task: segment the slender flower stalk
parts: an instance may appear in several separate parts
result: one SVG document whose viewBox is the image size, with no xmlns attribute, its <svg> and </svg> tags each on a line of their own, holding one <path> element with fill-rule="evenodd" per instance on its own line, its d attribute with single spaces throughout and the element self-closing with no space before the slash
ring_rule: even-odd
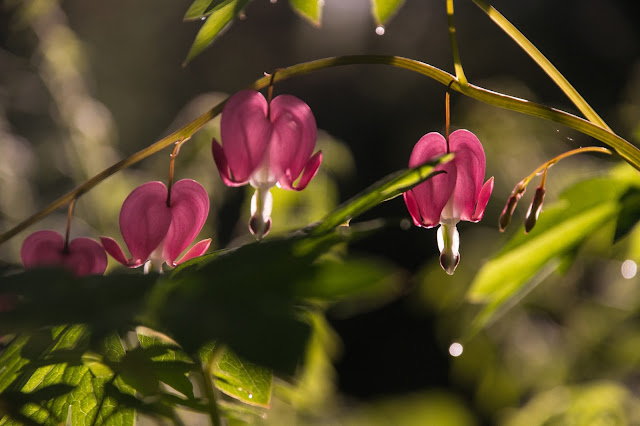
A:
<svg viewBox="0 0 640 426">
<path fill-rule="evenodd" d="M 539 215 L 541 211 L 544 198 L 546 192 L 545 188 L 547 173 L 548 169 L 563 159 L 578 154 L 588 152 L 597 152 L 611 155 L 612 151 L 606 148 L 600 147 L 582 147 L 577 149 L 571 150 L 557 156 L 547 161 L 535 169 L 532 173 L 516 184 L 500 216 L 498 223 L 500 232 L 503 232 L 511 222 L 512 215 L 520 198 L 524 195 L 527 186 L 533 178 L 542 173 L 542 179 L 529 208 L 525 220 L 525 233 L 530 232 L 536 223 Z"/>
</svg>

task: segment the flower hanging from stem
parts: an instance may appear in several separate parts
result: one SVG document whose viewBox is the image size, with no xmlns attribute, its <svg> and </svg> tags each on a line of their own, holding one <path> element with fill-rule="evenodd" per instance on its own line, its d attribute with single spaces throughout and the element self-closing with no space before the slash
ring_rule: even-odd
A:
<svg viewBox="0 0 640 426">
<path fill-rule="evenodd" d="M 493 176 L 483 184 L 485 174 L 486 160 L 484 150 L 478 138 L 468 130 L 461 129 L 449 134 L 450 120 L 450 110 L 449 91 L 447 90 L 445 100 L 445 137 L 435 132 L 424 135 L 415 145 L 410 157 L 409 167 L 417 167 L 439 155 L 451 152 L 455 154 L 454 159 L 448 163 L 437 166 L 434 171 L 445 171 L 404 193 L 404 200 L 415 225 L 428 228 L 440 225 L 437 235 L 441 266 L 449 275 L 453 274 L 460 260 L 459 247 L 460 243 L 457 222 L 462 221 L 477 222 L 481 220 L 494 186 Z"/>
<path fill-rule="evenodd" d="M 179 140 L 171 156 L 168 188 L 160 181 L 148 182 L 134 189 L 124 201 L 119 218 L 121 232 L 132 258 L 127 258 L 119 244 L 111 237 L 101 237 L 101 241 L 106 251 L 121 264 L 133 268 L 145 265 L 145 274 L 153 264 L 159 273 L 164 262 L 173 267 L 188 260 L 200 256 L 206 252 L 211 243 L 211 239 L 205 239 L 195 244 L 180 260 L 175 260 L 190 245 L 203 227 L 209 212 L 209 199 L 206 191 L 196 180 L 184 179 L 173 184 L 174 161 L 184 140 Z"/>
<path fill-rule="evenodd" d="M 105 251 L 98 242 L 90 238 L 82 237 L 69 240 L 71 222 L 76 200 L 74 199 L 69 205 L 65 236 L 63 237 L 59 232 L 51 230 L 43 230 L 34 232 L 24 240 L 21 249 L 21 260 L 26 269 L 48 266 L 60 266 L 71 272 L 74 276 L 79 277 L 87 275 L 102 275 L 106 269 L 107 259 Z"/>
<path fill-rule="evenodd" d="M 273 200 L 270 190 L 276 185 L 284 189 L 300 191 L 305 188 L 317 172 L 322 160 L 321 150 L 313 154 L 317 136 L 317 129 L 315 119 L 308 105 L 296 97 L 289 95 L 281 95 L 271 99 L 273 86 L 270 86 L 267 100 L 260 92 L 247 90 L 238 92 L 228 100 L 222 113 L 221 124 L 221 145 L 214 139 L 212 143 L 213 156 L 223 182 L 228 186 L 234 187 L 249 184 L 256 189 L 251 202 L 251 218 L 249 224 L 250 231 L 259 239 L 267 235 L 271 226 L 271 215 Z"/>
</svg>

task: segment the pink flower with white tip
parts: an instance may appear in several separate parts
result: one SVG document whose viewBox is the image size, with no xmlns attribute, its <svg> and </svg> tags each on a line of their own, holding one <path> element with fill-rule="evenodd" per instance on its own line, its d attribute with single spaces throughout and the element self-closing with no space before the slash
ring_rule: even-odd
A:
<svg viewBox="0 0 640 426">
<path fill-rule="evenodd" d="M 430 228 L 440 224 L 437 235 L 441 265 L 448 274 L 453 274 L 460 260 L 459 247 L 459 235 L 456 226 L 459 221 L 479 222 L 482 218 L 493 188 L 494 183 L 493 176 L 483 184 L 485 174 L 486 160 L 483 148 L 477 137 L 466 129 L 452 132 L 448 142 L 441 134 L 433 132 L 425 135 L 415 145 L 410 158 L 409 167 L 416 167 L 439 155 L 451 152 L 455 154 L 454 160 L 436 167 L 436 171 L 441 170 L 446 172 L 437 175 L 404 194 L 405 203 L 416 226 Z"/>
<path fill-rule="evenodd" d="M 181 259 L 176 261 L 178 257 L 193 241 L 203 227 L 209 212 L 209 199 L 205 189 L 197 181 L 187 179 L 176 182 L 171 188 L 170 197 L 166 186 L 161 182 L 155 181 L 146 183 L 134 189 L 124 201 L 119 218 L 121 232 L 132 257 L 128 259 L 119 245 L 113 238 L 101 237 L 101 241 L 106 251 L 116 260 L 126 266 L 133 268 L 145 265 L 145 272 L 149 270 L 150 264 L 154 265 L 158 271 L 162 273 L 162 264 L 166 263 L 173 267 L 190 259 L 203 255 L 211 244 L 211 238 L 201 241 L 194 245 Z"/>
<path fill-rule="evenodd" d="M 104 249 L 93 239 L 82 237 L 73 239 L 67 244 L 61 234 L 52 230 L 42 230 L 29 235 L 23 242 L 21 249 L 21 260 L 26 269 L 49 266 L 60 266 L 71 272 L 74 276 L 79 277 L 89 275 L 102 275 L 107 267 L 107 257 Z"/>
<path fill-rule="evenodd" d="M 269 190 L 276 185 L 284 189 L 300 191 L 304 189 L 316 173 L 322 160 L 322 155 L 320 151 L 313 155 L 317 136 L 317 129 L 315 119 L 308 105 L 301 100 L 291 95 L 281 95 L 268 102 L 260 92 L 246 90 L 238 92 L 228 100 L 222 112 L 221 125 L 222 146 L 214 139 L 212 143 L 213 156 L 223 182 L 229 186 L 240 186 L 248 183 L 256 189 L 251 205 L 252 217 L 249 226 L 252 233 L 261 238 L 268 233 L 271 225 L 272 196 Z M 298 184 L 293 183 L 299 178 Z"/>
</svg>

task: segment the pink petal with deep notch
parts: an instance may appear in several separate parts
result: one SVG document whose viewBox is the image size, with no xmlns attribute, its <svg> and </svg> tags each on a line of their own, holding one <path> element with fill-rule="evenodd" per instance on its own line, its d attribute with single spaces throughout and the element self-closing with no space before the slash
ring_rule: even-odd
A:
<svg viewBox="0 0 640 426">
<path fill-rule="evenodd" d="M 247 184 L 249 180 L 241 181 L 236 181 L 228 165 L 228 163 L 224 149 L 218 143 L 214 138 L 212 141 L 212 153 L 219 173 L 222 180 L 227 186 L 234 187 L 241 186 Z"/>
<path fill-rule="evenodd" d="M 476 209 L 476 205 L 483 185 L 486 159 L 482 145 L 476 136 L 467 130 L 462 129 L 451 133 L 449 139 L 451 152 L 457 154 L 452 161 L 455 165 L 457 172 L 453 202 L 454 216 L 466 221 L 473 221 L 474 213 Z"/>
<path fill-rule="evenodd" d="M 247 182 L 252 174 L 262 163 L 268 147 L 272 132 L 272 125 L 267 119 L 267 103 L 263 95 L 258 92 L 246 90 L 234 94 L 227 102 L 222 112 L 221 127 L 222 148 L 224 152 L 228 168 L 231 172 L 233 182 Z"/>
<path fill-rule="evenodd" d="M 211 239 L 207 239 L 199 242 L 194 245 L 179 261 L 175 262 L 172 266 L 175 266 L 197 257 L 204 255 L 208 249 L 212 241 Z"/>
<path fill-rule="evenodd" d="M 172 264 L 179 255 L 183 251 L 191 244 L 202 228 L 207 218 L 209 210 L 209 199 L 206 190 L 196 181 L 189 179 L 184 179 L 174 184 L 171 193 L 171 204 L 170 208 L 171 220 L 171 224 L 164 240 L 163 257 L 168 264 Z"/>
<path fill-rule="evenodd" d="M 68 253 L 66 253 L 63 261 L 65 266 L 73 272 L 75 276 L 96 275 L 102 275 L 106 269 L 107 265 L 107 256 L 104 249 L 99 243 L 92 239 L 84 237 L 80 237 L 72 240 L 69 244 L 68 249 Z"/>
<path fill-rule="evenodd" d="M 290 175 L 288 170 L 279 181 L 281 188 L 291 190 L 301 191 L 306 188 L 311 179 L 316 175 L 322 160 L 322 151 L 319 151 L 311 157 L 305 166 L 299 181 L 297 185 L 293 185 L 296 177 Z"/>
<path fill-rule="evenodd" d="M 455 160 L 436 167 L 434 171 L 444 170 L 447 173 L 441 173 L 418 185 L 411 190 L 420 213 L 422 226 L 429 228 L 437 225 L 440 221 L 442 210 L 450 199 L 456 185 L 456 178 L 457 174 Z M 409 167 L 416 167 L 423 164 L 437 156 L 447 152 L 446 140 L 442 135 L 436 132 L 432 132 L 423 136 L 415 145 L 410 158 Z"/>
<path fill-rule="evenodd" d="M 171 224 L 171 213 L 166 204 L 167 190 L 164 184 L 157 181 L 152 181 L 139 186 L 131 192 L 124 202 L 120 214 L 120 226 L 123 237 L 132 257 L 130 263 L 135 264 L 144 263 L 163 240 L 167 233 Z"/>
<path fill-rule="evenodd" d="M 283 175 L 287 174 L 287 180 L 296 180 L 309 161 L 315 147 L 317 136 L 317 128 L 315 119 L 309 106 L 297 97 L 289 95 L 279 95 L 271 101 L 271 120 L 273 124 L 273 132 L 270 143 L 269 159 L 270 169 L 276 181 L 280 180 Z"/>
<path fill-rule="evenodd" d="M 483 186 L 479 196 L 474 214 L 471 221 L 476 222 L 480 221 L 483 217 L 485 210 L 494 187 L 494 179 L 492 176 Z"/>
<path fill-rule="evenodd" d="M 60 266 L 63 262 L 64 238 L 60 233 L 50 230 L 43 230 L 35 232 L 27 237 L 23 242 L 21 249 L 21 259 L 25 268 L 29 269 L 40 266 Z"/>
</svg>

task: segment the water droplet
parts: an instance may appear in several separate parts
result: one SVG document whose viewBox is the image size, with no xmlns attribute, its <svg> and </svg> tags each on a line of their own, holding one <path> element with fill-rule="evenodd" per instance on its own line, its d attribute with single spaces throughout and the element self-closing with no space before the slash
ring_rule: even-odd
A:
<svg viewBox="0 0 640 426">
<path fill-rule="evenodd" d="M 270 3 L 273 4 L 277 3 L 277 0 L 270 0 Z"/>
<path fill-rule="evenodd" d="M 250 399 L 254 398 L 253 397 L 252 393 L 249 393 L 248 398 Z"/>
<path fill-rule="evenodd" d="M 238 19 L 242 21 L 246 20 L 247 19 L 247 15 L 243 12 L 242 12 L 238 14 Z"/>
<path fill-rule="evenodd" d="M 637 263 L 632 260 L 625 260 L 622 264 L 621 268 L 621 272 L 622 276 L 626 279 L 630 279 L 634 277 L 637 273 Z"/>
<path fill-rule="evenodd" d="M 451 344 L 449 348 L 449 352 L 451 356 L 456 357 L 460 356 L 463 352 L 463 345 L 457 342 L 455 342 Z"/>
<path fill-rule="evenodd" d="M 385 34 L 385 30 L 384 26 L 380 25 L 381 26 L 376 27 L 375 31 L 377 35 L 379 35 L 381 36 Z"/>
<path fill-rule="evenodd" d="M 200 19 L 204 21 L 205 19 L 206 21 L 206 16 L 201 16 Z"/>
</svg>

